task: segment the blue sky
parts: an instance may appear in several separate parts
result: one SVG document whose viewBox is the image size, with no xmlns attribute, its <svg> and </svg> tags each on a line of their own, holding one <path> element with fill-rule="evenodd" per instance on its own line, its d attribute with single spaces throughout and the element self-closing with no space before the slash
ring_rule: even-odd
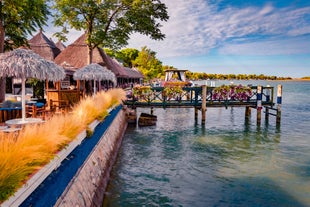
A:
<svg viewBox="0 0 310 207">
<path fill-rule="evenodd" d="M 164 65 L 170 65 L 180 69 L 187 69 L 193 72 L 218 73 L 227 74 L 231 73 L 238 74 L 259 74 L 296 77 L 310 76 L 310 0 L 304 0 L 236 0 L 161 0 L 167 5 L 170 18 L 167 22 L 163 22 L 162 31 L 167 35 L 163 41 L 154 41 L 145 36 L 132 34 L 128 47 L 140 49 L 146 46 L 157 53 L 157 58 L 161 60 Z M 68 44 L 74 40 L 81 34 L 71 31 Z"/>
</svg>

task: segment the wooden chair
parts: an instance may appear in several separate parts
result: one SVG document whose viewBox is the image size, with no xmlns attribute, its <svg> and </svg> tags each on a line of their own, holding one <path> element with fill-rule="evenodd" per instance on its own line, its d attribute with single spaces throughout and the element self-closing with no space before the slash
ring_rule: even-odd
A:
<svg viewBox="0 0 310 207">
<path fill-rule="evenodd" d="M 52 100 L 51 98 L 50 102 L 50 106 L 49 104 L 50 110 L 51 112 L 55 113 L 57 112 L 66 113 L 68 112 L 70 107 L 69 105 L 69 101 L 67 100 Z"/>
<path fill-rule="evenodd" d="M 46 110 L 46 106 L 43 104 L 44 105 L 39 107 L 35 104 L 31 104 L 33 105 L 26 105 L 26 116 L 28 117 L 37 118 L 35 117 L 40 117 L 44 120 L 45 120 L 46 112 L 47 112 Z"/>
</svg>

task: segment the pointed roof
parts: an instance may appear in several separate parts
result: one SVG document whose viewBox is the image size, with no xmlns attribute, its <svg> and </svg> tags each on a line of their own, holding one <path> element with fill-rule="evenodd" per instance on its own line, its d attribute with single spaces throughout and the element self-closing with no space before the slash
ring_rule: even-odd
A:
<svg viewBox="0 0 310 207">
<path fill-rule="evenodd" d="M 144 78 L 143 74 L 135 68 L 133 68 L 125 67 L 125 69 L 127 73 L 129 76 L 129 77 L 134 78 Z"/>
<path fill-rule="evenodd" d="M 43 34 L 42 30 L 40 30 L 33 38 L 28 41 L 29 47 L 30 49 L 44 58 L 48 60 L 53 61 L 57 55 L 61 52 L 59 48 L 57 47 L 53 41 L 48 38 Z"/>
<path fill-rule="evenodd" d="M 69 45 L 56 57 L 55 62 L 57 64 L 63 66 L 65 69 L 67 65 L 70 69 L 74 68 L 77 69 L 81 68 L 89 64 L 88 61 L 88 48 L 86 42 L 86 34 L 82 34 L 76 41 Z M 97 48 L 93 49 L 93 54 L 92 63 L 97 63 L 103 66 L 105 66 L 110 70 L 117 76 L 115 77 L 128 77 L 128 76 L 125 70 L 121 65 L 116 63 L 100 48 Z"/>
<path fill-rule="evenodd" d="M 66 47 L 61 41 L 59 41 L 55 44 L 56 46 L 57 47 L 61 50 L 59 51 L 63 51 Z"/>
</svg>

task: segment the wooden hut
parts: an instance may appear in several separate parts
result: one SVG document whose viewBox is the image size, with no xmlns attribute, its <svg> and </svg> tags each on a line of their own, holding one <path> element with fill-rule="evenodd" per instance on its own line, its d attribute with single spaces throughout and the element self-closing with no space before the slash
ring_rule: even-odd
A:
<svg viewBox="0 0 310 207">
<path fill-rule="evenodd" d="M 44 58 L 51 61 L 55 61 L 53 60 L 59 55 L 61 51 L 56 45 L 53 41 L 48 38 L 43 34 L 42 30 L 40 30 L 35 36 L 28 41 L 29 47 L 30 49 Z"/>
<path fill-rule="evenodd" d="M 67 76 L 65 80 L 61 81 L 60 85 L 59 85 L 54 88 L 48 88 L 48 96 L 52 99 L 58 100 L 56 99 L 68 100 L 73 103 L 77 101 L 82 96 L 85 90 L 85 86 L 82 87 L 79 83 L 74 81 L 72 77 L 73 73 L 78 69 L 83 67 L 89 64 L 88 49 L 86 42 L 86 36 L 87 35 L 83 34 L 74 42 L 66 47 L 55 59 L 55 63 L 61 66 L 65 69 Z M 102 48 L 94 48 L 93 51 L 92 63 L 98 63 L 98 64 L 106 67 L 114 73 L 117 79 L 117 86 L 121 86 L 129 77 L 124 67 L 107 55 Z M 109 83 L 104 83 L 104 87 L 110 87 Z M 98 88 L 101 89 L 101 83 Z"/>
<path fill-rule="evenodd" d="M 128 75 L 127 83 L 130 84 L 134 84 L 136 83 L 141 84 L 142 81 L 144 77 L 142 73 L 138 70 L 135 68 L 133 68 L 125 67 L 125 69 Z"/>
<path fill-rule="evenodd" d="M 20 48 L 30 49 L 34 52 L 47 60 L 52 61 L 60 54 L 61 50 L 57 47 L 55 43 L 44 34 L 42 30 L 38 30 L 40 31 L 28 41 L 28 45 L 23 46 Z M 21 90 L 21 81 L 18 79 L 14 79 L 13 77 L 12 82 L 12 93 L 15 94 L 19 94 Z"/>
<path fill-rule="evenodd" d="M 56 44 L 55 43 L 56 47 L 60 49 L 60 51 L 62 51 L 67 47 L 60 41 L 59 40 Z"/>
<path fill-rule="evenodd" d="M 66 47 L 61 53 L 55 60 L 55 63 L 62 66 L 66 69 L 68 68 L 71 70 L 76 70 L 85 66 L 89 64 L 88 55 L 88 48 L 86 42 L 86 36 L 87 35 L 83 34 L 74 42 Z M 124 68 L 119 64 L 118 64 L 103 51 L 104 50 L 100 48 L 97 48 L 93 49 L 93 54 L 92 63 L 97 63 L 103 66 L 105 66 L 115 74 L 118 79 L 118 81 L 121 81 L 121 78 L 127 78 L 128 76 Z"/>
</svg>

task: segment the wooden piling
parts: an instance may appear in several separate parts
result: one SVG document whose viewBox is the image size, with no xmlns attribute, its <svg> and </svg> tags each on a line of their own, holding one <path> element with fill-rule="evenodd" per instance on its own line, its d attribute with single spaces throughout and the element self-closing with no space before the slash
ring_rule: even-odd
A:
<svg viewBox="0 0 310 207">
<path fill-rule="evenodd" d="M 260 125 L 261 123 L 261 118 L 262 102 L 262 87 L 263 86 L 259 85 L 257 87 L 257 125 Z"/>
<path fill-rule="evenodd" d="M 153 115 L 154 108 L 152 106 L 150 110 L 151 115 Z"/>
<path fill-rule="evenodd" d="M 278 125 L 281 121 L 281 113 L 282 97 L 282 85 L 278 85 L 277 92 L 277 110 L 276 119 L 276 123 L 278 123 Z"/>
<path fill-rule="evenodd" d="M 267 121 L 268 123 L 269 117 L 269 108 L 267 107 L 265 107 L 265 111 L 266 109 L 265 114 L 265 121 Z"/>
<path fill-rule="evenodd" d="M 199 120 L 198 119 L 198 108 L 196 106 L 194 109 L 195 117 L 195 121 Z"/>
<path fill-rule="evenodd" d="M 246 106 L 245 115 L 245 119 L 249 119 L 251 115 L 251 108 L 248 106 Z"/>
<path fill-rule="evenodd" d="M 201 108 L 202 118 L 202 124 L 205 124 L 206 116 L 206 105 L 207 91 L 207 87 L 208 86 L 204 85 L 202 87 L 202 104 Z"/>
</svg>

